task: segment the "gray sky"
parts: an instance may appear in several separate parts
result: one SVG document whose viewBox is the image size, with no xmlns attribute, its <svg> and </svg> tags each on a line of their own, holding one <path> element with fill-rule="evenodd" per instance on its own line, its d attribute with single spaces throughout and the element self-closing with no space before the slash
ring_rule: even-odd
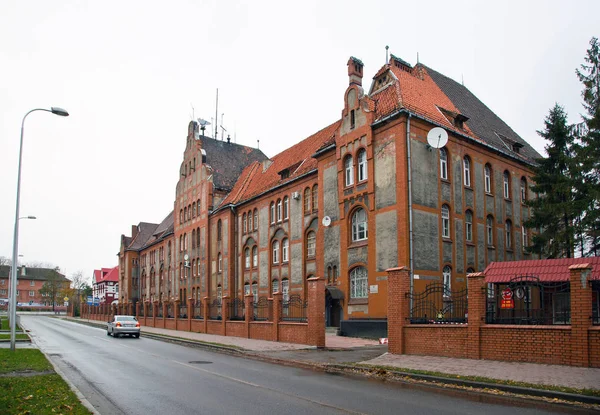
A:
<svg viewBox="0 0 600 415">
<path fill-rule="evenodd" d="M 22 116 L 32 108 L 58 106 L 70 111 L 68 119 L 41 112 L 32 113 L 26 120 L 22 171 L 21 216 L 34 215 L 39 219 L 20 221 L 20 251 L 23 262 L 42 262 L 58 266 L 69 276 L 80 269 L 89 279 L 94 268 L 116 266 L 120 236 L 140 221 L 159 223 L 172 209 L 188 124 L 193 115 L 209 120 L 215 116 L 215 90 L 219 87 L 219 119 L 224 112 L 224 127 L 239 144 L 259 147 L 270 157 L 340 118 L 344 92 L 348 84 L 346 63 L 351 54 L 365 62 L 364 88 L 368 90 L 373 75 L 385 62 L 385 45 L 390 45 L 390 52 L 413 64 L 419 61 L 464 84 L 538 151 L 543 152 L 544 143 L 536 133 L 554 102 L 562 103 L 574 122 L 582 111 L 579 82 L 574 72 L 582 62 L 592 36 L 600 36 L 600 1 L 506 1 L 502 2 L 464 1 L 305 1 L 297 2 L 167 1 L 85 1 L 3 0 L 0 4 L 0 180 L 3 197 L 0 206 L 0 256 L 12 257 L 19 138 Z"/>
</svg>

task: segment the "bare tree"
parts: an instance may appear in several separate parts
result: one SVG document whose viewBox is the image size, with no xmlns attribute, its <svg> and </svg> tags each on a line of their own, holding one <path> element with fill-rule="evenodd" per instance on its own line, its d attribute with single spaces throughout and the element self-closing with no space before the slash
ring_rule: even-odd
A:
<svg viewBox="0 0 600 415">
<path fill-rule="evenodd" d="M 12 261 L 10 260 L 12 259 L 2 256 L 0 256 L 0 266 L 3 265 L 8 265 L 10 266 Z"/>
<path fill-rule="evenodd" d="M 42 287 L 39 291 L 42 296 L 48 297 L 52 305 L 53 312 L 55 310 L 55 306 L 60 300 L 69 290 L 70 281 L 63 276 L 63 275 L 59 273 L 59 268 L 57 267 L 49 273 L 46 281 Z"/>
</svg>

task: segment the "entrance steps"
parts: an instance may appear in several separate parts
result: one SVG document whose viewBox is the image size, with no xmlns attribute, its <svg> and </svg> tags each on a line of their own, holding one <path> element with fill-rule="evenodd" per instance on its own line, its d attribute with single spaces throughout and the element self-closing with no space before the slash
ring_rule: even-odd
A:
<svg viewBox="0 0 600 415">
<path fill-rule="evenodd" d="M 339 327 L 335 327 L 331 326 L 333 327 L 326 327 L 326 334 L 331 334 L 340 335 L 340 329 Z"/>
</svg>

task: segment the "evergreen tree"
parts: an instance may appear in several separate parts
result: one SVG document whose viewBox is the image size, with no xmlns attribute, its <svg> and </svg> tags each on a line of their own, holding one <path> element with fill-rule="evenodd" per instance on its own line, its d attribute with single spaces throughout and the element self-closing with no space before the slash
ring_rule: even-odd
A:
<svg viewBox="0 0 600 415">
<path fill-rule="evenodd" d="M 577 156 L 581 166 L 582 179 L 578 189 L 583 197 L 583 211 L 581 223 L 582 230 L 585 236 L 583 241 L 588 254 L 596 256 L 600 254 L 600 45 L 595 37 L 590 40 L 590 47 L 585 58 L 585 63 L 581 65 L 581 69 L 576 70 L 576 74 L 583 85 L 582 95 L 585 112 L 582 116 L 583 120 L 583 128 L 578 129 L 580 141 L 580 145 L 576 148 Z"/>
<path fill-rule="evenodd" d="M 530 252 L 536 253 L 543 258 L 553 258 L 572 257 L 575 243 L 575 233 L 574 222 L 578 216 L 577 206 L 574 189 L 575 184 L 576 164 L 572 152 L 574 141 L 571 127 L 567 123 L 567 115 L 562 107 L 557 104 L 550 111 L 545 120 L 545 129 L 537 133 L 549 142 L 545 147 L 548 157 L 536 160 L 538 164 L 533 170 L 534 176 L 532 189 L 539 196 L 527 202 L 532 209 L 532 216 L 524 225 L 537 231 L 532 240 L 532 245 L 528 248 Z"/>
</svg>

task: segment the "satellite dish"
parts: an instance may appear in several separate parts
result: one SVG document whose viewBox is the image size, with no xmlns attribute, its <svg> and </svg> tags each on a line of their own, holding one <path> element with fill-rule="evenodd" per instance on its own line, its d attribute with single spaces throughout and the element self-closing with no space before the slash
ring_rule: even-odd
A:
<svg viewBox="0 0 600 415">
<path fill-rule="evenodd" d="M 202 127 L 206 127 L 204 126 L 209 125 L 212 124 L 206 120 L 199 118 L 197 120 L 199 125 Z"/>
<path fill-rule="evenodd" d="M 331 218 L 328 216 L 324 216 L 322 220 L 322 222 L 323 226 L 328 227 L 330 226 L 331 222 Z"/>
<path fill-rule="evenodd" d="M 448 134 L 443 128 L 439 127 L 435 127 L 429 131 L 427 137 L 427 141 L 430 147 L 438 149 L 443 147 L 447 144 L 448 140 Z"/>
</svg>

